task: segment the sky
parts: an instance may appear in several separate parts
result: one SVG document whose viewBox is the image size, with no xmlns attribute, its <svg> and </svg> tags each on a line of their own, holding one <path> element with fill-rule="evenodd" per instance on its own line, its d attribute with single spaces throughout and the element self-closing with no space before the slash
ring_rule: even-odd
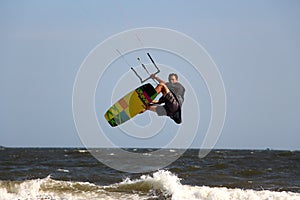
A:
<svg viewBox="0 0 300 200">
<path fill-rule="evenodd" d="M 187 1 L 117 1 L 8 1 L 2 0 L 0 4 L 0 115 L 0 145 L 12 147 L 83 147 L 74 122 L 72 108 L 72 92 L 77 73 L 85 59 L 96 46 L 111 36 L 130 29 L 146 27 L 160 27 L 178 31 L 192 38 L 206 50 L 220 71 L 225 86 L 227 101 L 227 109 L 224 127 L 215 148 L 246 149 L 277 149 L 300 150 L 300 105 L 300 78 L 300 36 L 300 2 L 295 0 L 283 1 Z M 203 116 L 198 133 L 191 147 L 197 148 L 202 141 L 209 122 L 209 94 L 205 92 L 196 94 L 201 100 Z M 161 140 L 168 141 L 171 128 L 156 138 L 140 143 L 124 137 L 121 142 L 114 138 L 115 142 L 127 146 L 159 146 Z M 175 63 L 171 56 L 158 51 L 153 51 L 156 62 L 168 65 Z M 111 90 L 103 88 L 97 91 L 96 98 L 113 96 Z M 112 65 L 111 70 L 106 77 L 121 76 Z M 107 109 L 109 104 L 96 103 L 95 107 L 100 111 Z M 116 62 L 125 68 L 129 68 L 125 61 L 121 59 Z M 106 127 L 104 133 L 111 136 L 114 131 Z M 133 59 L 128 55 L 129 64 L 134 63 Z M 103 115 L 98 113 L 99 121 Z M 115 94 L 118 98 L 124 94 Z M 186 120 L 190 120 L 188 116 L 183 116 Z M 138 51 L 135 55 L 141 56 Z"/>
</svg>

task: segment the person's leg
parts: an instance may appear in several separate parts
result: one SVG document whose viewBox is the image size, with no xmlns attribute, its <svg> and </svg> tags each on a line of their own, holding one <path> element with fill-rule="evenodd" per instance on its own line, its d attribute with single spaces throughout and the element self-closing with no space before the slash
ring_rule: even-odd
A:
<svg viewBox="0 0 300 200">
<path fill-rule="evenodd" d="M 139 114 L 141 114 L 145 112 L 146 110 L 150 110 L 151 111 L 156 112 L 156 107 L 158 106 L 147 106 L 149 107 L 145 107 Z"/>
<path fill-rule="evenodd" d="M 164 106 L 156 105 L 158 106 L 154 105 L 156 106 L 150 106 L 146 109 L 151 111 L 157 113 L 158 116 L 167 116 L 167 112 Z"/>
<path fill-rule="evenodd" d="M 159 83 L 156 87 L 155 89 L 158 94 L 162 93 L 163 96 L 165 96 L 169 91 L 168 87 L 163 83 Z M 156 106 L 148 106 L 148 107 L 144 109 L 144 110 L 140 112 L 140 114 L 144 113 L 146 110 L 150 110 L 154 112 L 156 112 Z"/>
<path fill-rule="evenodd" d="M 162 93 L 163 96 L 167 96 L 165 95 L 170 92 L 169 88 L 166 86 L 167 85 L 163 83 L 159 83 L 156 87 L 155 89 L 158 94 Z M 151 111 L 156 112 L 156 107 L 158 106 L 156 106 L 152 105 L 154 106 L 149 106 L 139 113 L 141 114 L 145 112 L 146 110 L 150 110 Z"/>
<path fill-rule="evenodd" d="M 155 89 L 158 94 L 161 93 L 162 93 L 164 97 L 169 91 L 168 87 L 163 83 L 159 83 L 156 87 Z"/>
</svg>

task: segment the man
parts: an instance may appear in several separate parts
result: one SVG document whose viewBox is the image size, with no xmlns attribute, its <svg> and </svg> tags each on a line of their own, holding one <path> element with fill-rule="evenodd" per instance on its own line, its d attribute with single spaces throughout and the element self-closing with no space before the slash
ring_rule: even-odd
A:
<svg viewBox="0 0 300 200">
<path fill-rule="evenodd" d="M 164 116 L 164 115 L 168 116 L 172 119 L 178 124 L 182 123 L 181 114 L 181 109 L 184 99 L 185 88 L 178 82 L 178 75 L 174 73 L 170 73 L 168 78 L 169 82 L 167 82 L 167 83 L 152 73 L 151 78 L 157 80 L 159 83 L 155 89 L 159 95 L 161 92 L 162 94 L 161 98 L 157 101 L 157 100 L 152 101 L 154 103 L 145 109 L 155 112 L 160 116 Z M 164 105 L 157 105 L 159 104 L 163 104 L 164 102 Z"/>
</svg>

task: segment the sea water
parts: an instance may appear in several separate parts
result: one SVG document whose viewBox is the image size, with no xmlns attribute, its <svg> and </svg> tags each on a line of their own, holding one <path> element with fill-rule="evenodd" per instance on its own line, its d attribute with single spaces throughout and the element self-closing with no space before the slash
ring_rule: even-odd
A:
<svg viewBox="0 0 300 200">
<path fill-rule="evenodd" d="M 0 200 L 19 199 L 44 199 L 144 199 L 151 200 L 160 199 L 193 200 L 191 199 L 213 200 L 268 199 L 293 200 L 300 199 L 300 152 L 294 151 L 250 150 L 214 150 L 206 157 L 200 160 L 197 150 L 188 150 L 176 161 L 165 168 L 151 172 L 136 174 L 121 172 L 107 167 L 94 158 L 86 149 L 55 149 L 1 148 L 0 153 Z M 142 152 L 150 156 L 155 149 L 135 149 L 134 152 Z M 107 155 L 116 156 L 116 152 L 112 149 L 99 149 Z M 172 149 L 168 152 L 176 153 L 177 149 Z"/>
</svg>

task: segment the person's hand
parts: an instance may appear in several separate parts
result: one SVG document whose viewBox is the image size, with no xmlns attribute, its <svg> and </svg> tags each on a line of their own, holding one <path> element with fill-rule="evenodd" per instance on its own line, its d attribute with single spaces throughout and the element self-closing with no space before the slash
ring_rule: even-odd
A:
<svg viewBox="0 0 300 200">
<path fill-rule="evenodd" d="M 150 76 L 152 79 L 156 79 L 156 75 L 155 74 L 151 74 Z"/>
</svg>

